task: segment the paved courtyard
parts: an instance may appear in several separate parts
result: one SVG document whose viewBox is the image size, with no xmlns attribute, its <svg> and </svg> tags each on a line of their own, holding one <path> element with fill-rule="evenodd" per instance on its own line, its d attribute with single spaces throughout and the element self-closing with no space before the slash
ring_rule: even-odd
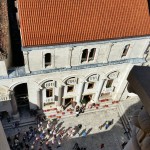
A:
<svg viewBox="0 0 150 150">
<path fill-rule="evenodd" d="M 73 127 L 79 124 L 82 124 L 82 127 L 79 132 L 80 133 L 70 138 L 63 138 L 62 141 L 61 147 L 57 148 L 57 144 L 52 145 L 52 150 L 58 149 L 63 150 L 72 150 L 73 147 L 76 142 L 79 144 L 79 147 L 84 147 L 88 148 L 85 150 L 100 150 L 100 146 L 103 142 L 104 146 L 103 150 L 122 150 L 121 145 L 124 141 L 128 141 L 126 135 L 124 135 L 124 130 L 121 122 L 119 118 L 120 118 L 116 109 L 112 109 L 110 110 L 106 110 L 94 112 L 92 113 L 82 114 L 78 117 L 73 117 L 60 119 L 57 124 L 56 126 L 57 128 L 59 123 L 59 129 L 68 129 L 69 127 Z M 111 120 L 114 119 L 114 123 L 106 130 L 105 128 L 99 129 L 98 127 L 106 121 L 110 121 Z M 17 129 L 8 129 L 5 131 L 7 136 L 11 136 L 12 137 L 17 133 Z M 19 127 L 21 133 L 22 133 L 28 130 L 29 126 Z M 84 131 L 88 132 L 86 137 L 82 137 L 81 135 L 83 131 Z M 47 150 L 45 146 L 46 145 L 43 145 L 42 150 Z M 35 149 L 38 150 L 39 146 L 37 145 Z M 46 126 L 46 122 L 45 125 L 43 126 Z"/>
</svg>

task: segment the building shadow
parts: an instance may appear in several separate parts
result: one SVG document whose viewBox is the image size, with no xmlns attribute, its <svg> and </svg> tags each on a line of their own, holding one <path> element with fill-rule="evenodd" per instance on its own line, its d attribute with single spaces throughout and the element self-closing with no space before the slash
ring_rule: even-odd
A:
<svg viewBox="0 0 150 150">
<path fill-rule="evenodd" d="M 129 132 L 125 133 L 128 126 L 130 129 L 130 121 L 133 115 L 133 112 L 136 110 L 140 110 L 142 106 L 141 102 L 138 102 L 134 104 L 130 106 L 126 109 L 124 114 L 120 116 L 118 116 L 118 120 L 115 120 L 113 124 L 108 127 L 108 129 L 105 129 L 105 125 L 101 130 L 98 129 L 99 127 L 98 125 L 89 127 L 87 128 L 83 126 L 82 127 L 79 132 L 81 134 L 74 134 L 74 136 L 70 138 L 67 138 L 67 134 L 68 130 L 72 128 L 80 122 L 76 123 L 68 128 L 67 129 L 64 125 L 64 123 L 60 118 L 60 122 L 56 122 L 55 126 L 58 127 L 58 131 L 62 130 L 63 129 L 65 131 L 66 135 L 65 135 L 63 140 L 62 141 L 61 150 L 71 150 L 76 142 L 79 146 L 81 148 L 86 148 L 86 150 L 99 150 L 102 143 L 103 145 L 104 143 L 104 148 L 107 150 L 120 150 L 122 149 L 122 145 L 124 142 L 128 142 L 129 138 L 131 137 L 132 131 L 131 129 Z M 128 117 L 129 125 L 126 121 L 126 126 L 125 124 L 124 126 L 123 115 L 126 115 Z M 99 131 L 98 133 L 94 133 L 93 135 L 92 130 L 96 127 Z M 87 133 L 86 136 L 82 136 L 83 131 Z M 6 134 L 12 129 L 6 129 Z M 52 145 L 52 148 L 55 148 L 55 145 Z M 85 115 L 86 114 L 82 114 L 81 117 Z M 37 106 L 34 104 L 31 105 L 35 105 L 35 109 Z M 112 115 L 111 119 L 114 119 Z M 37 124 L 35 123 L 33 124 L 37 126 Z M 47 122 L 48 121 L 45 121 L 45 125 Z M 7 125 L 4 125 L 4 129 L 6 126 Z M 111 117 L 111 114 L 107 114 L 110 115 Z M 129 102 L 131 101 L 129 100 L 128 100 Z M 30 117 L 33 118 L 33 116 Z M 71 116 L 70 120 L 72 118 Z M 30 120 L 29 117 L 28 120 Z M 98 121 L 101 122 L 101 120 Z"/>
<path fill-rule="evenodd" d="M 19 25 L 19 21 L 17 19 L 17 8 L 15 6 L 15 0 L 7 0 L 8 8 L 8 13 L 9 25 L 10 37 L 11 41 L 12 57 L 13 67 L 24 66 L 24 61 L 23 54 L 21 48 L 21 39 Z"/>
</svg>

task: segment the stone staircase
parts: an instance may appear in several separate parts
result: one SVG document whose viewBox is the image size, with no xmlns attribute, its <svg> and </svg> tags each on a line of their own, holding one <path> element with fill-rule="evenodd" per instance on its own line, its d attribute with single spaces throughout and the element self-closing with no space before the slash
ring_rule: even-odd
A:
<svg viewBox="0 0 150 150">
<path fill-rule="evenodd" d="M 58 119 L 63 118 L 72 117 L 76 116 L 75 109 L 71 108 L 73 107 L 69 107 L 64 110 L 61 108 L 52 108 L 45 110 L 43 110 L 44 115 L 48 116 L 47 117 L 47 120 L 52 119 Z M 116 109 L 118 105 L 119 101 L 113 101 L 110 99 L 102 99 L 104 100 L 99 100 L 99 102 L 94 106 L 96 107 L 91 108 L 87 108 L 85 109 L 84 114 L 86 113 L 90 113 L 103 110 Z M 8 124 L 7 119 L 4 123 L 3 121 L 3 125 L 4 129 L 9 129 L 13 127 L 13 123 L 17 121 L 19 122 L 19 127 L 21 127 L 29 125 L 37 124 L 36 118 L 34 117 L 23 117 L 19 120 L 20 119 L 16 120 L 11 120 L 10 124 L 9 122 Z M 79 114 L 82 115 L 82 114 L 83 113 Z"/>
<path fill-rule="evenodd" d="M 37 124 L 37 122 L 35 118 L 36 117 L 32 117 L 28 118 L 24 118 L 12 120 L 11 121 L 9 124 L 7 121 L 3 121 L 2 125 L 3 123 L 3 127 L 6 131 L 6 129 L 10 129 L 13 128 L 13 124 L 16 122 L 19 122 L 19 127 L 27 126 L 30 125 Z"/>
<path fill-rule="evenodd" d="M 126 133 L 129 140 L 131 137 L 132 127 L 127 116 L 124 108 L 121 102 L 120 101 L 117 107 L 117 110 L 119 114 L 121 120 L 125 130 L 126 131 L 128 132 Z"/>
<path fill-rule="evenodd" d="M 59 118 L 57 119 L 61 118 L 72 117 L 76 115 L 75 111 L 76 110 L 71 107 L 69 107 L 64 110 L 60 108 L 53 108 L 45 110 L 44 109 L 44 114 L 48 117 L 46 118 L 52 119 Z M 102 110 L 112 109 L 116 108 L 119 102 L 120 101 L 113 101 L 109 99 L 105 99 L 103 100 L 99 100 L 99 102 L 94 106 L 96 107 L 88 108 L 87 106 L 84 112 L 85 113 L 89 113 Z"/>
</svg>

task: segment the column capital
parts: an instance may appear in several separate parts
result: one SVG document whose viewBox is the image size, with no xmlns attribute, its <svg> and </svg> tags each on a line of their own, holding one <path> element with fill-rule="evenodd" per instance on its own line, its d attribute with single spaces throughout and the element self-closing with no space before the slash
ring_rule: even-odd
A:
<svg viewBox="0 0 150 150">
<path fill-rule="evenodd" d="M 68 51 L 73 51 L 74 49 L 74 47 L 72 47 L 68 49 L 70 50 Z"/>
<path fill-rule="evenodd" d="M 13 90 L 8 90 L 9 94 L 11 95 L 15 93 Z"/>
<path fill-rule="evenodd" d="M 26 73 L 30 73 L 29 64 L 29 57 L 28 59 L 29 55 L 28 57 L 29 52 L 27 51 L 23 51 L 24 58 L 25 68 Z"/>
<path fill-rule="evenodd" d="M 37 91 L 39 91 L 43 89 L 43 88 L 38 82 L 34 81 L 34 83 L 36 83 L 38 87 Z"/>
<path fill-rule="evenodd" d="M 28 55 L 30 53 L 27 51 L 23 51 L 23 53 L 24 55 Z"/>
</svg>

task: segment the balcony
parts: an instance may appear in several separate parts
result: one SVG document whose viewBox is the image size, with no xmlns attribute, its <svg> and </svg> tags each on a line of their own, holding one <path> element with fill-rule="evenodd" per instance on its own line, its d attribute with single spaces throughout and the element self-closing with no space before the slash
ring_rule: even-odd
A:
<svg viewBox="0 0 150 150">
<path fill-rule="evenodd" d="M 54 102 L 54 97 L 47 97 L 44 101 L 44 103 L 49 103 Z"/>
</svg>

